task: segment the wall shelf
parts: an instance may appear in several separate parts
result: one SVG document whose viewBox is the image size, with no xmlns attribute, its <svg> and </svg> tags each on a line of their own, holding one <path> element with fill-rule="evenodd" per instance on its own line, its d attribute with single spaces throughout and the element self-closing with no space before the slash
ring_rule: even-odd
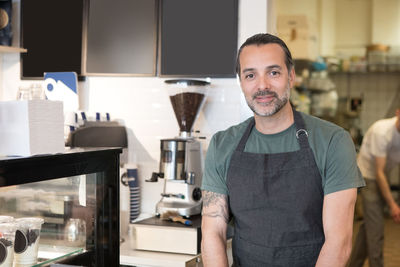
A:
<svg viewBox="0 0 400 267">
<path fill-rule="evenodd" d="M 13 53 L 17 52 L 22 53 L 26 53 L 27 51 L 27 49 L 22 48 L 18 47 L 4 46 L 0 45 L 0 53 Z"/>
<path fill-rule="evenodd" d="M 355 74 L 359 75 L 372 74 L 397 74 L 397 76 L 400 72 L 400 70 L 395 70 L 391 71 L 388 70 L 384 71 L 333 71 L 329 72 L 329 75 L 350 75 Z"/>
</svg>

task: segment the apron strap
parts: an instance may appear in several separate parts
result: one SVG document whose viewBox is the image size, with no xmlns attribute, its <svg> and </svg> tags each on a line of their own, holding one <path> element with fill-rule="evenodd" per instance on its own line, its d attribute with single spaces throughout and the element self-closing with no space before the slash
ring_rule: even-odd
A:
<svg viewBox="0 0 400 267">
<path fill-rule="evenodd" d="M 308 148 L 309 148 L 308 135 L 308 133 L 305 126 L 305 123 L 300 113 L 294 109 L 293 110 L 294 117 L 294 121 L 296 128 L 296 137 L 299 143 L 301 149 Z"/>
<path fill-rule="evenodd" d="M 296 137 L 299 143 L 301 149 L 308 148 L 309 148 L 308 136 L 308 132 L 306 130 L 304 121 L 299 112 L 292 108 L 294 116 L 294 123 L 296 127 Z M 249 136 L 255 124 L 255 120 L 253 115 L 253 117 L 250 121 L 237 147 L 236 146 L 236 151 L 244 151 L 245 146 Z"/>
<path fill-rule="evenodd" d="M 253 117 L 250 121 L 247 127 L 245 132 L 242 137 L 236 149 L 236 151 L 244 151 L 245 146 L 248 138 L 255 124 L 255 122 L 254 115 Z"/>
</svg>

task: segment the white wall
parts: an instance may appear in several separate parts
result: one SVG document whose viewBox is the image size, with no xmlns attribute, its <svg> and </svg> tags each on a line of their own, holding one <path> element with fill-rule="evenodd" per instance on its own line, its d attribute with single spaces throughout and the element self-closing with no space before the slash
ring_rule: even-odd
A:
<svg viewBox="0 0 400 267">
<path fill-rule="evenodd" d="M 384 44 L 400 47 L 400 30 L 399 32 L 400 24 L 400 1 L 396 0 L 372 0 L 373 9 L 372 18 L 372 38 L 371 42 L 375 44 L 376 43 L 382 43 L 382 40 L 385 40 Z"/>
<path fill-rule="evenodd" d="M 336 2 L 329 0 L 322 0 L 321 3 L 320 26 L 320 44 L 319 44 L 321 55 L 335 55 L 335 50 L 336 36 L 335 32 L 336 18 L 335 13 L 336 15 Z"/>
<path fill-rule="evenodd" d="M 345 0 L 336 1 L 336 44 L 336 53 L 339 55 L 350 56 L 354 55 L 365 56 L 365 47 L 371 43 L 371 5 L 370 1 L 360 0 L 349 1 Z"/>
<path fill-rule="evenodd" d="M 141 186 L 141 211 L 147 213 L 154 213 L 156 202 L 160 199 L 161 183 L 145 183 L 144 180 L 150 178 L 152 172 L 158 171 L 159 153 L 159 139 L 164 138 L 171 138 L 176 136 L 179 130 L 168 95 L 163 83 L 163 79 L 155 77 L 149 78 L 117 77 L 87 77 L 86 82 L 79 82 L 80 108 L 90 112 L 105 111 L 110 112 L 112 119 L 118 119 L 128 128 L 129 144 L 129 161 L 137 164 L 139 169 L 139 175 Z M 237 123 L 251 115 L 245 103 L 236 79 L 212 79 L 208 98 L 198 119 L 194 126 L 195 130 L 200 130 L 200 135 L 208 137 L 203 144 L 203 149 L 207 147 L 210 137 L 217 131 L 225 129 L 230 126 Z M 239 45 L 252 34 L 266 31 L 267 0 L 241 0 L 239 8 Z M 1 100 L 13 100 L 20 85 L 39 81 L 20 81 L 20 66 L 18 54 L 3 54 L 2 90 Z M 19 46 L 19 0 L 14 0 L 14 45 Z M 128 192 L 125 187 L 121 189 L 121 199 L 125 199 L 121 209 L 127 209 L 127 200 Z"/>
</svg>

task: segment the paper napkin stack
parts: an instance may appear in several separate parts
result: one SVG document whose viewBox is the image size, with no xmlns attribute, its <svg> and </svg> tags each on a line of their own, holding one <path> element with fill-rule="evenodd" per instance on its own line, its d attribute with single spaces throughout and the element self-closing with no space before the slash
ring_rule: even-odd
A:
<svg viewBox="0 0 400 267">
<path fill-rule="evenodd" d="M 0 102 L 0 154 L 8 156 L 28 156 L 42 154 L 50 154 L 64 152 L 64 127 L 63 104 L 61 101 L 40 100 L 20 100 L 18 101 L 4 101 Z"/>
</svg>

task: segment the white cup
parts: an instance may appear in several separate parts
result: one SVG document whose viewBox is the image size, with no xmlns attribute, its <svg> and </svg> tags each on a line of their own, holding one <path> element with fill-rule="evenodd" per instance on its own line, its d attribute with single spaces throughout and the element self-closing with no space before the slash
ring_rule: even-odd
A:
<svg viewBox="0 0 400 267">
<path fill-rule="evenodd" d="M 16 230 L 16 224 L 12 222 L 7 222 L 9 223 L 0 223 L 0 232 L 1 236 L 0 241 L 0 266 L 3 267 L 13 267 L 14 251 L 15 234 Z"/>
<path fill-rule="evenodd" d="M 15 267 L 20 266 L 25 266 L 29 264 L 33 265 L 36 264 L 39 245 L 41 227 L 44 222 L 43 218 L 31 217 L 26 217 L 22 218 L 19 218 L 15 220 L 17 230 L 16 231 L 14 249 L 14 257 Z"/>
<path fill-rule="evenodd" d="M 20 86 L 18 90 L 16 99 L 19 100 L 30 100 L 32 99 L 30 87 L 24 86 Z"/>
</svg>

